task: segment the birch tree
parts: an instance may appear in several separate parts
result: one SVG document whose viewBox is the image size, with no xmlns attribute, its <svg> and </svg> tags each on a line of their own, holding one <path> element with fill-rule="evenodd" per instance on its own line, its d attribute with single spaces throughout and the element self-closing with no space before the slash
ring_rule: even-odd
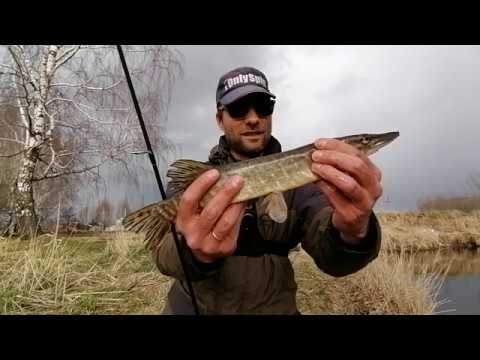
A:
<svg viewBox="0 0 480 360">
<path fill-rule="evenodd" d="M 18 167 L 16 163 L 7 158 L 0 157 L 0 210 L 2 211 L 6 210 L 9 206 L 8 202 L 14 177 L 18 169 Z M 18 115 L 15 110 L 15 109 L 7 107 L 0 107 L 0 121 L 3 126 L 1 127 L 2 131 L 0 136 L 5 137 L 10 132 L 9 130 L 18 120 Z M 19 144 L 9 141 L 0 142 L 0 154 L 17 153 L 22 148 Z M 0 236 L 2 231 L 0 227 Z"/>
<path fill-rule="evenodd" d="M 50 45 L 36 46 L 12 45 L 4 48 L 4 61 L 0 65 L 0 105 L 17 108 L 19 121 L 15 125 L 0 123 L 0 142 L 9 142 L 19 146 L 20 150 L 13 153 L 0 153 L 1 157 L 15 161 L 18 167 L 12 186 L 12 201 L 15 218 L 15 233 L 24 236 L 32 236 L 38 227 L 38 219 L 34 198 L 34 184 L 62 177 L 80 175 L 83 184 L 90 184 L 100 180 L 100 167 L 110 164 L 118 165 L 128 176 L 133 160 L 130 154 L 144 150 L 144 144 L 115 46 Z M 123 46 L 149 133 L 156 153 L 171 148 L 172 144 L 164 135 L 167 108 L 170 101 L 170 89 L 177 75 L 181 73 L 180 57 L 178 53 L 166 46 Z"/>
</svg>

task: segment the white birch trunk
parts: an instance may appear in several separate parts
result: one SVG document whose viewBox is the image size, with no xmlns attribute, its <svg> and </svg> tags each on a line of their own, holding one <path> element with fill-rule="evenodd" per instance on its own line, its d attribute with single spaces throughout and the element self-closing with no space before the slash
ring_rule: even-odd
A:
<svg viewBox="0 0 480 360">
<path fill-rule="evenodd" d="M 24 238 L 31 238 L 36 234 L 38 225 L 38 219 L 36 215 L 33 194 L 32 180 L 36 164 L 35 155 L 36 151 L 33 149 L 29 152 L 25 152 L 22 160 L 20 169 L 16 178 L 14 188 L 15 186 L 14 206 L 16 223 L 14 232 Z"/>
<path fill-rule="evenodd" d="M 45 197 L 34 195 L 34 184 L 45 183 L 66 176 L 82 175 L 82 183 L 95 184 L 101 177 L 99 169 L 107 164 L 126 170 L 130 180 L 129 164 L 133 154 L 144 149 L 144 141 L 137 123 L 132 121 L 133 108 L 123 72 L 119 70 L 118 55 L 114 46 L 46 45 L 38 46 L 11 45 L 7 47 L 11 62 L 0 65 L 0 100 L 9 99 L 8 103 L 18 108 L 19 120 L 15 128 L 15 134 L 3 139 L 0 135 L 0 141 L 14 141 L 21 144 L 24 150 L 16 154 L 0 154 L 0 156 L 12 158 L 19 165 L 12 188 L 13 195 L 11 207 L 15 215 L 15 233 L 31 236 L 38 231 L 38 215 L 44 215 L 44 210 L 36 209 L 35 202 L 51 198 L 50 192 L 55 190 L 42 185 Z M 170 142 L 164 136 L 158 122 L 170 96 L 163 97 L 163 90 L 170 91 L 175 69 L 181 69 L 175 54 L 164 46 L 145 46 L 137 50 L 135 46 L 125 52 L 131 54 L 128 60 L 131 74 L 136 74 L 136 88 L 146 101 L 142 106 L 146 118 L 155 119 L 146 124 L 156 149 L 172 149 Z M 132 166 L 143 167 L 140 161 Z M 36 191 L 40 186 L 35 185 Z"/>
<path fill-rule="evenodd" d="M 51 130 L 46 125 L 45 103 L 47 102 L 49 86 L 53 73 L 57 51 L 57 46 L 49 46 L 48 50 L 44 55 L 40 67 L 39 86 L 37 90 L 34 94 L 34 104 L 31 131 L 26 141 L 22 160 L 18 175 L 15 181 L 15 188 L 14 205 L 16 222 L 15 231 L 21 238 L 31 238 L 40 230 L 36 213 L 33 192 L 33 179 L 36 166 L 39 159 L 38 155 L 39 149 L 43 144 L 47 144 L 51 142 Z"/>
</svg>

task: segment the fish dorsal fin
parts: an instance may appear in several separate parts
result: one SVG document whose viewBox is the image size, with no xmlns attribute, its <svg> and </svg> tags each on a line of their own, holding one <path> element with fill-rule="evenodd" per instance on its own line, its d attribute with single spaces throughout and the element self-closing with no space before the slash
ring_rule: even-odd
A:
<svg viewBox="0 0 480 360">
<path fill-rule="evenodd" d="M 277 223 L 281 223 L 285 222 L 288 216 L 288 210 L 283 194 L 279 192 L 273 192 L 258 200 L 260 201 L 259 205 L 262 212 L 268 214 L 271 219 Z"/>
<path fill-rule="evenodd" d="M 182 159 L 174 162 L 171 166 L 172 168 L 168 170 L 167 175 L 169 177 L 172 179 L 170 183 L 172 190 L 176 193 L 184 191 L 198 176 L 207 171 L 213 167 L 202 162 L 191 160 Z"/>
</svg>

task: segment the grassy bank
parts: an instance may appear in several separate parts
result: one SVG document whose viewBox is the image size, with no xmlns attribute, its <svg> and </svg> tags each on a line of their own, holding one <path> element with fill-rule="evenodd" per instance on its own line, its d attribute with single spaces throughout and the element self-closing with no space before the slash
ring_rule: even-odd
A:
<svg viewBox="0 0 480 360">
<path fill-rule="evenodd" d="M 22 241 L 0 238 L 0 313 L 5 314 L 157 314 L 161 312 L 171 279 L 160 274 L 154 266 L 139 237 L 129 233 L 103 233 L 96 236 L 83 236 L 57 239 L 51 236 L 43 236 L 31 241 Z M 389 255 L 383 252 L 376 261 L 354 275 L 338 279 L 322 274 L 304 252 L 291 254 L 299 287 L 298 296 L 299 309 L 306 314 L 431 314 L 435 308 L 435 283 L 431 280 L 421 280 L 413 275 L 413 265 L 404 254 Z"/>
<path fill-rule="evenodd" d="M 120 313 L 141 314 L 157 313 L 162 306 L 170 280 L 157 272 L 143 246 L 140 238 L 127 234 L 118 233 L 108 235 L 104 234 L 96 237 L 83 237 L 66 239 L 43 236 L 31 241 L 24 241 L 0 239 L 0 313 L 7 314 L 116 314 Z"/>
<path fill-rule="evenodd" d="M 310 257 L 303 252 L 293 259 L 299 289 L 297 298 L 299 307 L 304 314 L 371 315 L 379 314 L 394 315 L 412 315 L 433 314 L 443 300 L 437 298 L 438 293 L 441 283 L 439 275 L 445 273 L 445 267 L 439 266 L 432 275 L 430 264 L 419 269 L 412 257 L 404 253 L 394 254 L 381 253 L 377 259 L 359 272 L 349 276 L 338 278 L 331 277 L 319 271 Z"/>
<path fill-rule="evenodd" d="M 457 250 L 476 249 L 480 247 L 480 210 L 466 212 L 457 210 L 439 210 L 433 211 L 414 213 L 380 213 L 378 216 L 384 230 L 384 235 L 383 250 L 424 251 L 428 251 L 444 249 L 445 250 Z"/>
</svg>

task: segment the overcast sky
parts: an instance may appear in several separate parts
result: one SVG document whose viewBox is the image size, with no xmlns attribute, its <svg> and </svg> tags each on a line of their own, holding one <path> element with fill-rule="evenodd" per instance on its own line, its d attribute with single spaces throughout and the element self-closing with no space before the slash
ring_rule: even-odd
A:
<svg viewBox="0 0 480 360">
<path fill-rule="evenodd" d="M 430 196 L 460 196 L 473 190 L 467 183 L 468 176 L 480 173 L 478 157 L 480 128 L 480 46 L 201 46 L 192 46 L 175 46 L 184 56 L 184 76 L 175 83 L 168 121 L 168 137 L 181 146 L 181 152 L 176 156 L 205 161 L 211 147 L 216 144 L 221 134 L 215 123 L 215 90 L 219 77 L 230 69 L 240 66 L 254 66 L 263 71 L 269 79 L 271 91 L 278 96 L 273 121 L 273 134 L 286 150 L 311 142 L 318 137 L 333 137 L 365 132 L 369 133 L 400 131 L 400 138 L 371 157 L 384 173 L 384 195 L 377 208 L 388 210 L 415 210 L 419 198 Z"/>
</svg>

